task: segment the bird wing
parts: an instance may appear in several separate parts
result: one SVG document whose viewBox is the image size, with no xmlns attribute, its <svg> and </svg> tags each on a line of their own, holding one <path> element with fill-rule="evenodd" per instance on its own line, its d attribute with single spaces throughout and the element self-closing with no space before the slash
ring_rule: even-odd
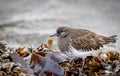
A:
<svg viewBox="0 0 120 76">
<path fill-rule="evenodd" d="M 95 49 L 96 50 L 100 48 L 101 47 L 103 47 L 103 44 L 99 41 L 100 40 L 96 38 L 94 33 L 87 33 L 86 35 L 79 37 L 79 36 L 76 38 L 72 38 L 71 43 L 72 46 L 78 50 L 80 49 L 89 51 L 90 50 Z"/>
</svg>

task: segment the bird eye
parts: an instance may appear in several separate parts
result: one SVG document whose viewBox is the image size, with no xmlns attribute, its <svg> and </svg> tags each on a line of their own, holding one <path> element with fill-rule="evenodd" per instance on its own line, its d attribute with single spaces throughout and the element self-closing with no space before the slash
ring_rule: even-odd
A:
<svg viewBox="0 0 120 76">
<path fill-rule="evenodd" d="M 62 32 L 59 34 L 63 35 L 67 32 Z"/>
</svg>

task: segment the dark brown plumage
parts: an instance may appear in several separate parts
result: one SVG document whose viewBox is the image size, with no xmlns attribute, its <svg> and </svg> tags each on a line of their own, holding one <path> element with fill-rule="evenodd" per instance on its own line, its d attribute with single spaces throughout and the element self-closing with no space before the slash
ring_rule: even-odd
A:
<svg viewBox="0 0 120 76">
<path fill-rule="evenodd" d="M 93 32 L 83 29 L 78 29 L 67 27 L 59 27 L 56 32 L 56 34 L 52 35 L 51 34 L 51 38 L 53 36 L 57 36 L 58 40 L 58 48 L 62 51 L 64 52 L 69 50 L 70 46 L 70 45 L 75 48 L 75 49 L 80 50 L 80 49 L 88 51 L 93 49 L 96 50 L 100 48 L 101 46 L 102 48 L 104 44 L 113 43 L 117 42 L 116 41 L 115 37 L 118 35 L 114 35 L 109 37 L 103 36 L 96 34 Z"/>
</svg>

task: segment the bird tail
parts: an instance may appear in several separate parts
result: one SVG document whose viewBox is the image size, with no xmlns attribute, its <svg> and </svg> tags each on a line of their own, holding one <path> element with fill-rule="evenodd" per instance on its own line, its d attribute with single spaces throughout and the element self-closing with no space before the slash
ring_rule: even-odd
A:
<svg viewBox="0 0 120 76">
<path fill-rule="evenodd" d="M 116 40 L 117 35 L 113 35 L 108 38 L 110 38 L 110 42 L 115 43 L 117 39 Z"/>
<path fill-rule="evenodd" d="M 99 36 L 101 37 L 99 38 L 103 44 L 114 43 L 116 42 L 116 39 L 117 35 L 113 35 L 108 37 L 103 36 Z"/>
</svg>

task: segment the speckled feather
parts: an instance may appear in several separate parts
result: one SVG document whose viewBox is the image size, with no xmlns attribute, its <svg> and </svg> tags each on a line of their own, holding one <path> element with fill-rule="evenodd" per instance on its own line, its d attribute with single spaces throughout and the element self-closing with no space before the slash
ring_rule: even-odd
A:
<svg viewBox="0 0 120 76">
<path fill-rule="evenodd" d="M 107 44 L 111 42 L 114 43 L 116 42 L 116 38 L 115 40 L 116 35 L 115 35 L 108 37 L 103 36 L 96 34 L 95 33 L 88 30 L 82 29 L 78 29 L 67 27 L 60 27 L 57 29 L 57 33 L 61 34 L 60 35 L 59 37 L 58 35 L 58 46 L 60 50 L 64 52 L 70 50 L 70 48 L 69 50 L 70 45 L 76 49 L 79 50 L 83 49 L 81 50 L 88 51 L 93 49 L 95 50 L 100 49 L 98 48 L 103 47 L 104 44 Z M 63 34 L 66 33 L 65 35 Z M 62 36 L 63 35 L 65 36 Z"/>
</svg>

